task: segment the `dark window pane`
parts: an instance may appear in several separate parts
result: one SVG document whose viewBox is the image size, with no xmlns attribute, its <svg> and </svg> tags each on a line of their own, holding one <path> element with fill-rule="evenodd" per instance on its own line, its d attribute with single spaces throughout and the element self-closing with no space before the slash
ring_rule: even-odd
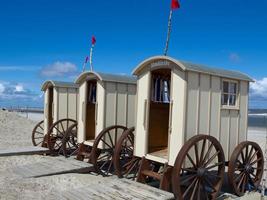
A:
<svg viewBox="0 0 267 200">
<path fill-rule="evenodd" d="M 222 105 L 228 105 L 228 95 L 227 94 L 223 94 L 222 97 L 221 102 L 222 100 Z"/>
<path fill-rule="evenodd" d="M 225 81 L 223 83 L 223 91 L 224 93 L 228 93 L 229 85 L 229 83 Z"/>
<path fill-rule="evenodd" d="M 237 87 L 237 84 L 235 83 L 230 83 L 230 91 L 228 91 L 232 94 L 236 94 L 236 93 L 237 89 L 236 91 Z"/>
<path fill-rule="evenodd" d="M 234 106 L 236 105 L 236 95 L 230 95 L 229 101 L 229 105 Z"/>
</svg>

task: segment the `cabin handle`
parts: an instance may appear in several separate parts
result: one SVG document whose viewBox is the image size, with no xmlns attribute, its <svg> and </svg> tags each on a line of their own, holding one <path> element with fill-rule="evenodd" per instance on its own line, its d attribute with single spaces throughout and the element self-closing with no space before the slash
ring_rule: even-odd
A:
<svg viewBox="0 0 267 200">
<path fill-rule="evenodd" d="M 82 105 L 82 122 L 84 122 L 84 114 L 85 106 L 85 102 L 83 100 Z"/>
<path fill-rule="evenodd" d="M 145 131 L 147 128 L 147 100 L 145 100 L 144 103 L 144 113 L 143 120 L 143 124 Z"/>
<path fill-rule="evenodd" d="M 98 108 L 98 103 L 96 103 L 95 106 L 95 123 L 97 126 L 97 122 Z"/>
<path fill-rule="evenodd" d="M 173 106 L 173 100 L 171 100 L 170 104 L 170 108 L 169 121 L 169 132 L 171 135 L 172 131 L 172 120 Z"/>
</svg>

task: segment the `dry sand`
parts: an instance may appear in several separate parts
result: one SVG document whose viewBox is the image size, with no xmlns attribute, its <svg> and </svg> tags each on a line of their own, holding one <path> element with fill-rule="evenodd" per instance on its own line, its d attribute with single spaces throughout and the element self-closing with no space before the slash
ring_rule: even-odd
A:
<svg viewBox="0 0 267 200">
<path fill-rule="evenodd" d="M 96 183 L 101 184 L 111 180 L 100 176 L 85 174 L 68 174 L 37 178 L 22 178 L 12 172 L 12 168 L 18 166 L 39 162 L 46 158 L 45 156 L 32 155 L 30 156 L 22 156 L 0 157 L 0 199 L 23 199 L 27 200 L 34 199 L 44 199 L 48 200 L 57 199 L 64 199 L 62 195 L 65 191 L 86 186 L 90 187 L 90 185 Z M 15 113 L 11 113 L 0 110 L 0 149 L 25 146 L 31 146 L 31 132 L 37 121 L 32 121 L 20 116 Z M 248 139 L 259 143 L 264 150 L 266 134 L 265 130 L 257 129 L 249 129 Z M 241 198 L 244 199 L 261 199 L 259 194 L 254 193 Z"/>
<path fill-rule="evenodd" d="M 19 116 L 15 113 L 13 113 L 5 111 L 0 111 L 0 149 L 7 148 L 17 147 L 22 146 L 30 146 L 32 145 L 31 140 L 31 133 L 33 129 L 36 124 L 36 122 L 27 119 L 23 117 Z"/>
<path fill-rule="evenodd" d="M 38 199 L 44 199 L 48 200 L 57 199 L 63 199 L 62 195 L 65 190 L 69 190 L 73 188 L 86 186 L 98 182 L 101 184 L 105 179 L 100 176 L 98 176 L 87 174 L 70 174 L 60 175 L 38 178 L 22 178 L 12 172 L 12 168 L 15 167 L 39 162 L 47 158 L 46 157 L 37 155 L 32 155 L 30 156 L 20 156 L 0 157 L 0 199 L 19 199 L 23 200 Z M 36 122 L 29 120 L 24 117 L 19 116 L 15 113 L 10 113 L 6 111 L 0 111 L 0 149 L 25 146 L 32 146 L 31 141 L 31 132 L 36 123 Z"/>
</svg>

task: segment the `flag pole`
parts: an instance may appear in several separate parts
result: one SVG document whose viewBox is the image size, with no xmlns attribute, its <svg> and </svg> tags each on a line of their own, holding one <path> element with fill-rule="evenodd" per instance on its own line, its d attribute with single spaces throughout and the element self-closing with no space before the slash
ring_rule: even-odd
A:
<svg viewBox="0 0 267 200">
<path fill-rule="evenodd" d="M 86 63 L 84 61 L 83 66 L 83 71 L 82 72 L 86 71 L 85 70 Z"/>
<path fill-rule="evenodd" d="M 168 23 L 168 29 L 166 43 L 165 45 L 164 56 L 166 56 L 168 52 L 169 46 L 169 44 L 171 33 L 172 17 L 173 10 L 171 9 L 170 11 Z"/>
<path fill-rule="evenodd" d="M 93 71 L 93 64 L 92 60 L 93 62 L 92 58 L 93 54 L 94 45 L 93 43 L 90 51 L 90 61 L 89 59 L 90 65 L 90 70 Z"/>
</svg>

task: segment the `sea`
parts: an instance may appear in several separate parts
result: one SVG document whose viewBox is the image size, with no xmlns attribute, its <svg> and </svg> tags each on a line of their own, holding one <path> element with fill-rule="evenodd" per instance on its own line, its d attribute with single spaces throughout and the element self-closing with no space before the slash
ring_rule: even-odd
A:
<svg viewBox="0 0 267 200">
<path fill-rule="evenodd" d="M 266 128 L 267 130 L 267 109 L 249 109 L 248 116 L 248 127 L 253 128 L 260 128 L 264 129 Z"/>
</svg>

